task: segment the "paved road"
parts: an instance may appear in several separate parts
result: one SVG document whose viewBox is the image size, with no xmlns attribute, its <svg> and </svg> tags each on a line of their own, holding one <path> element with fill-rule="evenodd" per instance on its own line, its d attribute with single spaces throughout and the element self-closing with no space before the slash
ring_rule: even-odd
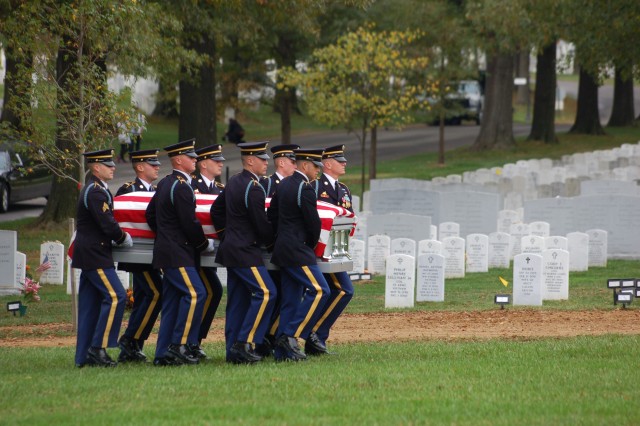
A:
<svg viewBox="0 0 640 426">
<path fill-rule="evenodd" d="M 396 130 L 381 130 L 378 134 L 378 161 L 390 160 L 409 156 L 417 153 L 438 152 L 438 128 L 419 125 L 415 125 L 400 131 Z M 356 136 L 342 131 L 327 133 L 311 134 L 292 138 L 294 142 L 306 147 L 325 147 L 344 143 L 350 164 L 357 165 L 361 164 L 360 144 Z M 445 150 L 471 145 L 479 132 L 479 125 L 463 125 L 461 126 L 447 126 L 445 133 Z M 0 222 L 14 220 L 25 217 L 34 217 L 39 215 L 46 202 L 43 198 L 14 205 L 8 213 L 0 215 Z M 613 97 L 613 86 L 604 86 L 599 89 L 599 107 L 602 123 L 606 124 L 610 116 Z M 241 170 L 238 148 L 232 145 L 225 145 L 222 150 L 226 160 L 226 173 L 231 175 Z M 118 164 L 115 178 L 110 184 L 113 194 L 123 183 L 134 179 L 134 173 L 129 164 Z M 577 97 L 577 82 L 561 82 L 558 86 L 565 95 Z M 513 131 L 516 136 L 527 135 L 529 131 L 529 125 L 516 124 Z M 161 154 L 162 163 L 160 177 L 170 173 L 171 168 L 167 157 Z M 636 111 L 640 111 L 640 86 L 635 91 L 635 103 Z M 556 126 L 559 132 L 568 131 L 569 125 Z M 279 141 L 272 141 L 271 145 L 275 145 Z M 223 175 L 223 181 L 227 180 Z"/>
</svg>

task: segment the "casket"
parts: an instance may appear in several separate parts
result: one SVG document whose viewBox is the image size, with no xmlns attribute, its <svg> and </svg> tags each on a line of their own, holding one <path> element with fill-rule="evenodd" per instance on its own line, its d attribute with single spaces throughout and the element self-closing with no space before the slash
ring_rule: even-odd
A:
<svg viewBox="0 0 640 426">
<path fill-rule="evenodd" d="M 318 200 L 318 211 L 322 225 L 321 235 L 315 250 L 318 258 L 318 265 L 323 273 L 332 273 L 352 270 L 353 264 L 349 251 L 349 237 L 354 234 L 357 218 L 353 213 L 343 208 L 326 203 Z M 113 247 L 113 258 L 115 262 L 146 264 L 152 264 L 153 243 L 155 235 L 146 222 L 145 215 L 146 208 L 153 194 L 148 192 L 136 192 L 114 197 L 114 216 L 122 228 L 132 236 L 134 242 L 133 247 L 125 248 Z M 200 222 L 207 237 L 215 239 L 216 252 L 219 243 L 209 214 L 211 206 L 217 197 L 213 195 L 196 194 L 196 216 Z M 201 254 L 201 265 L 207 267 L 222 267 L 215 260 L 215 253 Z M 276 265 L 270 263 L 270 254 L 263 249 L 263 255 L 267 269 L 279 269 Z M 265 209 L 271 200 L 267 199 Z"/>
</svg>

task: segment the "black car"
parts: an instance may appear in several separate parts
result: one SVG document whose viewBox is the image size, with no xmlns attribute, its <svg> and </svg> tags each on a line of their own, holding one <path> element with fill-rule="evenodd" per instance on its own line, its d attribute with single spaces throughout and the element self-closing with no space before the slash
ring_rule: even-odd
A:
<svg viewBox="0 0 640 426">
<path fill-rule="evenodd" d="M 49 169 L 45 165 L 32 160 L 28 156 L 25 149 L 20 149 L 20 143 L 2 143 L 0 146 L 0 213 L 6 212 L 11 204 L 22 201 L 40 197 L 48 197 L 51 191 L 52 179 L 52 175 Z"/>
</svg>

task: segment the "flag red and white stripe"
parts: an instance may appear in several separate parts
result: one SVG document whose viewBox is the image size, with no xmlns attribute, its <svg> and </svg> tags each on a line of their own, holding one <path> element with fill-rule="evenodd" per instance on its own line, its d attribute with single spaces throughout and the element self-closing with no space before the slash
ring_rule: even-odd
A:
<svg viewBox="0 0 640 426">
<path fill-rule="evenodd" d="M 128 232 L 132 237 L 143 238 L 155 238 L 155 235 L 146 222 L 145 213 L 148 204 L 153 194 L 149 192 L 135 192 L 114 197 L 114 216 L 124 231 Z M 328 241 L 333 222 L 336 217 L 345 217 L 354 219 L 351 237 L 355 231 L 356 215 L 346 209 L 318 200 L 318 211 L 321 221 L 321 234 L 315 252 L 318 257 L 322 257 Z M 196 194 L 196 217 L 202 225 L 205 235 L 210 238 L 217 238 L 210 216 L 210 209 L 217 196 L 205 194 Z M 269 208 L 270 198 L 267 198 L 265 208 Z"/>
<path fill-rule="evenodd" d="M 36 268 L 36 273 L 42 273 L 46 271 L 51 268 L 52 265 L 51 264 L 48 257 L 48 253 L 47 255 L 46 253 L 42 263 Z"/>
</svg>

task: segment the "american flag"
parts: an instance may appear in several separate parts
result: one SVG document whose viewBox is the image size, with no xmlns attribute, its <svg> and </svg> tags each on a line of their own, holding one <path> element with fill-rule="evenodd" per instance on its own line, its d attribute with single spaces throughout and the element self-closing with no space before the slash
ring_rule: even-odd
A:
<svg viewBox="0 0 640 426">
<path fill-rule="evenodd" d="M 42 273 L 51 268 L 52 265 L 51 264 L 48 257 L 48 254 L 45 254 L 45 257 L 42 263 L 43 264 L 40 264 L 36 270 L 36 273 Z"/>
<path fill-rule="evenodd" d="M 153 193 L 140 191 L 114 197 L 114 216 L 123 230 L 129 233 L 132 237 L 143 238 L 155 238 L 155 235 L 146 222 L 145 211 Z M 318 211 L 321 221 L 321 234 L 315 250 L 316 256 L 321 257 L 324 253 L 334 219 L 339 216 L 355 219 L 351 235 L 355 230 L 356 217 L 354 213 L 346 209 L 318 200 Z M 217 196 L 206 194 L 196 194 L 196 217 L 202 225 L 205 235 L 210 238 L 217 238 L 210 216 L 210 209 Z M 265 208 L 269 208 L 270 198 L 266 198 Z"/>
</svg>

